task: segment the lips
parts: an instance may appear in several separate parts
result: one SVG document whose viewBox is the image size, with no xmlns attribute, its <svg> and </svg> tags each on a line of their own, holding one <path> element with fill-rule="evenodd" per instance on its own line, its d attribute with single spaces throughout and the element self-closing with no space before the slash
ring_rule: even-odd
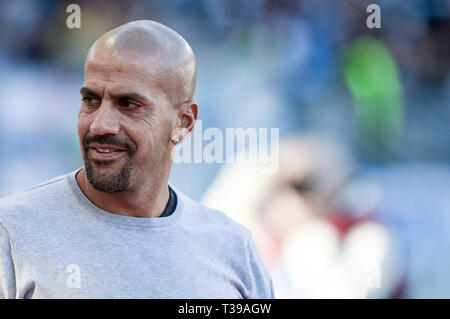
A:
<svg viewBox="0 0 450 319">
<path fill-rule="evenodd" d="M 89 153 L 92 158 L 98 160 L 109 160 L 113 159 L 118 158 L 128 153 L 127 150 L 121 147 L 113 145 L 97 144 L 91 144 L 89 147 Z"/>
<path fill-rule="evenodd" d="M 109 144 L 105 144 L 93 143 L 89 145 L 89 148 L 106 151 L 127 151 L 127 149 L 123 147 L 118 146 Z"/>
</svg>

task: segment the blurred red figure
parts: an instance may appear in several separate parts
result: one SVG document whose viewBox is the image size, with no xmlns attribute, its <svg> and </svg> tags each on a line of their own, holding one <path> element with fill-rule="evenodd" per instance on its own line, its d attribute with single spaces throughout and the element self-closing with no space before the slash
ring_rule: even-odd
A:
<svg viewBox="0 0 450 319">
<path fill-rule="evenodd" d="M 401 275 L 395 255 L 394 243 L 388 230 L 376 220 L 376 210 L 377 192 L 366 185 L 359 185 L 351 179 L 352 169 L 352 161 L 342 145 L 333 140 L 312 136 L 294 138 L 285 142 L 281 147 L 280 158 L 280 169 L 270 189 L 260 204 L 260 222 L 256 237 L 266 263 L 273 276 L 277 297 L 296 298 L 385 298 L 397 296 Z"/>
</svg>

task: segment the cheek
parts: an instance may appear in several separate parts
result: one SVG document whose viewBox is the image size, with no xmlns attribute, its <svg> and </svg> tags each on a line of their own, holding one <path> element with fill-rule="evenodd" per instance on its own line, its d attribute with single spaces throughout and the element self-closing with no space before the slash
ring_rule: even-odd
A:
<svg viewBox="0 0 450 319">
<path fill-rule="evenodd" d="M 148 150 L 149 149 L 157 150 L 166 144 L 168 137 L 171 133 L 171 124 L 166 115 L 160 109 L 151 111 L 148 112 L 152 114 L 141 114 L 129 119 L 124 126 L 127 134 L 137 145 L 140 148 Z"/>
<path fill-rule="evenodd" d="M 78 118 L 77 131 L 78 129 L 78 135 L 81 143 L 86 135 L 89 133 L 90 122 L 86 115 L 80 114 Z"/>
<path fill-rule="evenodd" d="M 166 144 L 167 134 L 167 130 L 164 123 L 160 123 L 159 125 L 154 127 L 150 127 L 147 125 L 136 125 L 135 121 L 133 128 L 125 131 L 128 137 L 135 143 L 137 147 L 137 151 L 135 155 L 135 160 L 139 162 L 146 163 L 151 163 L 160 159 L 162 154 L 166 151 L 167 143 Z"/>
</svg>

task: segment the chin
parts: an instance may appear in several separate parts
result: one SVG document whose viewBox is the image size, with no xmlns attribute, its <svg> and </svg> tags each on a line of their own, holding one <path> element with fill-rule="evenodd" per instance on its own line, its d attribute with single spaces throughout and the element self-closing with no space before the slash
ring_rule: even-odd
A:
<svg viewBox="0 0 450 319">
<path fill-rule="evenodd" d="M 130 184 L 131 169 L 130 165 L 123 165 L 119 167 L 113 167 L 116 165 L 98 165 L 94 163 L 87 162 L 85 166 L 87 179 L 94 189 L 104 192 L 111 193 L 121 192 L 127 190 Z"/>
</svg>

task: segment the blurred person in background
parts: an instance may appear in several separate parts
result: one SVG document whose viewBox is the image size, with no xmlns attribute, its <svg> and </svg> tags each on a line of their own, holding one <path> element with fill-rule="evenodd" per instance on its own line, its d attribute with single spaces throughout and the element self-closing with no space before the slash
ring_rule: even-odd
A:
<svg viewBox="0 0 450 319">
<path fill-rule="evenodd" d="M 274 238 L 278 248 L 278 266 L 273 270 L 275 286 L 279 294 L 286 297 L 309 298 L 385 298 L 398 297 L 397 289 L 401 282 L 402 271 L 398 258 L 397 244 L 386 227 L 377 220 L 377 212 L 370 207 L 371 194 L 359 185 L 356 198 L 362 204 L 352 207 L 348 197 L 355 196 L 353 186 L 358 180 L 353 176 L 354 166 L 347 150 L 343 145 L 334 139 L 317 136 L 293 138 L 285 142 L 280 153 L 280 168 L 277 181 L 271 194 L 261 204 L 261 222 L 270 237 Z"/>
</svg>

